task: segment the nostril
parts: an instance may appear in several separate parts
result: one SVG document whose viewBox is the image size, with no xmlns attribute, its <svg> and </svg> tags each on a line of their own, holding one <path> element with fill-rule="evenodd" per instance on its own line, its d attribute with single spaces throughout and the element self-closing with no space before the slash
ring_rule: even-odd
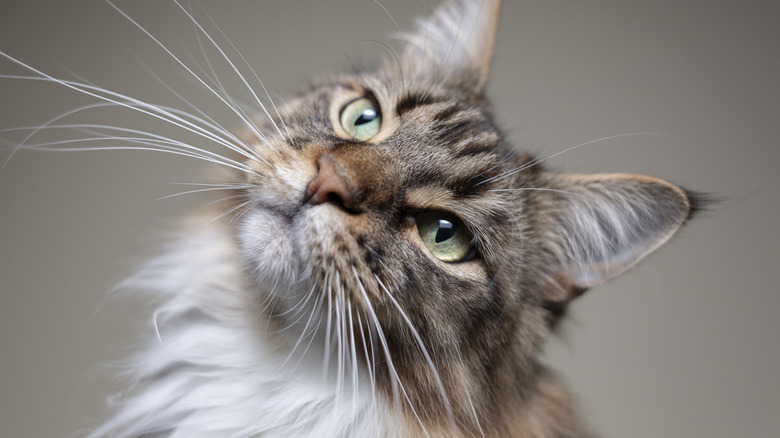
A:
<svg viewBox="0 0 780 438">
<path fill-rule="evenodd" d="M 332 192 L 326 194 L 326 198 L 325 202 L 328 202 L 340 205 L 344 205 L 345 203 L 341 196 L 336 193 Z"/>
<path fill-rule="evenodd" d="M 310 183 L 307 189 L 305 202 L 315 205 L 325 203 L 331 203 L 340 207 L 350 212 L 357 212 L 358 210 L 354 204 L 354 193 L 351 189 L 346 179 L 340 174 L 335 165 L 332 158 L 327 154 L 320 157 L 318 161 L 318 172 L 316 176 Z"/>
</svg>

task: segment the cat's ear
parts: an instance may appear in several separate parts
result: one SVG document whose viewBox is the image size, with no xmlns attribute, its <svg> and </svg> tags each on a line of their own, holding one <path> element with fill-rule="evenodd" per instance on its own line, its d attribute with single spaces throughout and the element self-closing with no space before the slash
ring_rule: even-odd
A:
<svg viewBox="0 0 780 438">
<path fill-rule="evenodd" d="M 579 175 L 561 174 L 550 174 L 550 186 L 543 194 L 548 223 L 546 238 L 555 243 L 557 274 L 556 280 L 563 285 L 564 289 L 574 293 L 606 281 L 622 273 L 667 241 L 696 210 L 700 202 L 697 197 L 674 185 L 660 179 L 641 175 L 613 174 Z M 558 297 L 552 301 L 568 300 L 573 297 Z"/>
<path fill-rule="evenodd" d="M 500 7 L 500 0 L 446 0 L 431 15 L 420 20 L 416 32 L 400 36 L 407 42 L 403 62 L 413 75 L 423 75 L 438 81 L 458 81 L 459 85 L 478 93 L 482 91 L 489 72 L 489 67 L 494 45 Z"/>
</svg>

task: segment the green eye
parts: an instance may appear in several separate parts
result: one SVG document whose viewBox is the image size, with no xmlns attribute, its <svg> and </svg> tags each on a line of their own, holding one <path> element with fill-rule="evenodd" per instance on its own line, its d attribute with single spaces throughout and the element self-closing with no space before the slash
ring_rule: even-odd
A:
<svg viewBox="0 0 780 438">
<path fill-rule="evenodd" d="M 418 230 L 423 242 L 433 256 L 445 262 L 453 263 L 467 260 L 474 255 L 472 243 L 473 237 L 461 220 L 451 214 L 438 211 L 430 211 L 416 215 L 415 220 L 417 224 Z"/>
<path fill-rule="evenodd" d="M 346 132 L 357 140 L 364 141 L 373 137 L 379 132 L 381 125 L 381 115 L 379 107 L 375 101 L 364 97 L 352 101 L 343 108 L 340 115 L 340 121 L 341 125 Z"/>
</svg>

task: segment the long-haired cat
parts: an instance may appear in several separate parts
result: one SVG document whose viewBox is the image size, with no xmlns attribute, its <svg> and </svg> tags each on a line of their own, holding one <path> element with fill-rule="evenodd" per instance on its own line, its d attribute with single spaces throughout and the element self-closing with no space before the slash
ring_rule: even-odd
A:
<svg viewBox="0 0 780 438">
<path fill-rule="evenodd" d="M 228 170 L 218 185 L 232 194 L 184 223 L 180 239 L 126 284 L 156 302 L 154 336 L 129 366 L 130 380 L 113 416 L 91 433 L 90 437 L 591 437 L 566 391 L 538 361 L 539 352 L 572 300 L 590 288 L 619 275 L 668 240 L 694 213 L 700 202 L 688 191 L 653 177 L 629 174 L 565 174 L 548 172 L 538 160 L 512 148 L 496 125 L 484 92 L 499 13 L 499 0 L 449 0 L 418 23 L 417 31 L 404 35 L 405 46 L 383 65 L 316 81 L 294 97 L 249 118 L 238 103 L 231 101 L 246 129 L 237 134 L 226 131 L 203 114 L 189 114 L 98 91 L 88 85 L 45 78 L 93 95 L 111 105 L 121 105 L 167 119 L 231 151 L 223 154 L 147 134 L 131 146 L 195 156 Z"/>
</svg>

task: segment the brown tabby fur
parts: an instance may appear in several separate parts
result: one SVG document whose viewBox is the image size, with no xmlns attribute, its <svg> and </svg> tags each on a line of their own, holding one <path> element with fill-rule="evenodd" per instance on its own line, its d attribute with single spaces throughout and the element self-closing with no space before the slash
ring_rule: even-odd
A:
<svg viewBox="0 0 780 438">
<path fill-rule="evenodd" d="M 356 314 L 366 315 L 366 296 L 381 322 L 395 369 L 410 400 L 400 400 L 409 436 L 425 436 L 416 415 L 430 436 L 592 437 L 575 412 L 569 395 L 537 360 L 541 347 L 572 298 L 626 269 L 667 239 L 692 213 L 693 198 L 681 189 L 655 178 L 633 175 L 582 176 L 548 173 L 529 156 L 513 150 L 496 124 L 483 91 L 497 17 L 498 2 L 485 1 L 475 32 L 465 44 L 477 44 L 477 49 L 466 48 L 455 63 L 442 63 L 436 48 L 426 47 L 427 53 L 412 44 L 400 58 L 378 69 L 331 78 L 317 83 L 279 109 L 291 137 L 269 137 L 277 153 L 254 139 L 261 159 L 247 162 L 257 174 L 246 177 L 253 186 L 242 199 L 254 199 L 291 221 L 310 206 L 302 189 L 319 174 L 318 160 L 326 154 L 354 197 L 347 207 L 337 199 L 323 207 L 339 217 L 339 226 L 312 224 L 307 245 L 311 273 L 319 285 L 337 278 Z M 478 257 L 465 263 L 447 264 L 430 256 L 421 242 L 411 215 L 423 210 L 441 210 L 457 214 L 474 234 Z M 339 125 L 338 113 L 348 101 L 365 95 L 379 102 L 383 118 L 380 134 L 364 142 L 350 138 Z M 387 362 L 378 356 L 375 363 L 363 363 L 378 370 L 376 376 L 381 392 L 391 405 L 400 398 Z M 446 27 L 440 17 L 478 10 L 465 2 L 447 2 L 426 25 Z M 441 380 L 441 388 L 415 336 L 419 336 Z M 270 311 L 284 325 L 286 307 L 282 303 Z M 417 332 L 413 333 L 387 292 L 391 292 Z M 368 331 L 354 320 L 354 333 Z M 267 120 L 262 132 L 276 132 Z"/>
</svg>

